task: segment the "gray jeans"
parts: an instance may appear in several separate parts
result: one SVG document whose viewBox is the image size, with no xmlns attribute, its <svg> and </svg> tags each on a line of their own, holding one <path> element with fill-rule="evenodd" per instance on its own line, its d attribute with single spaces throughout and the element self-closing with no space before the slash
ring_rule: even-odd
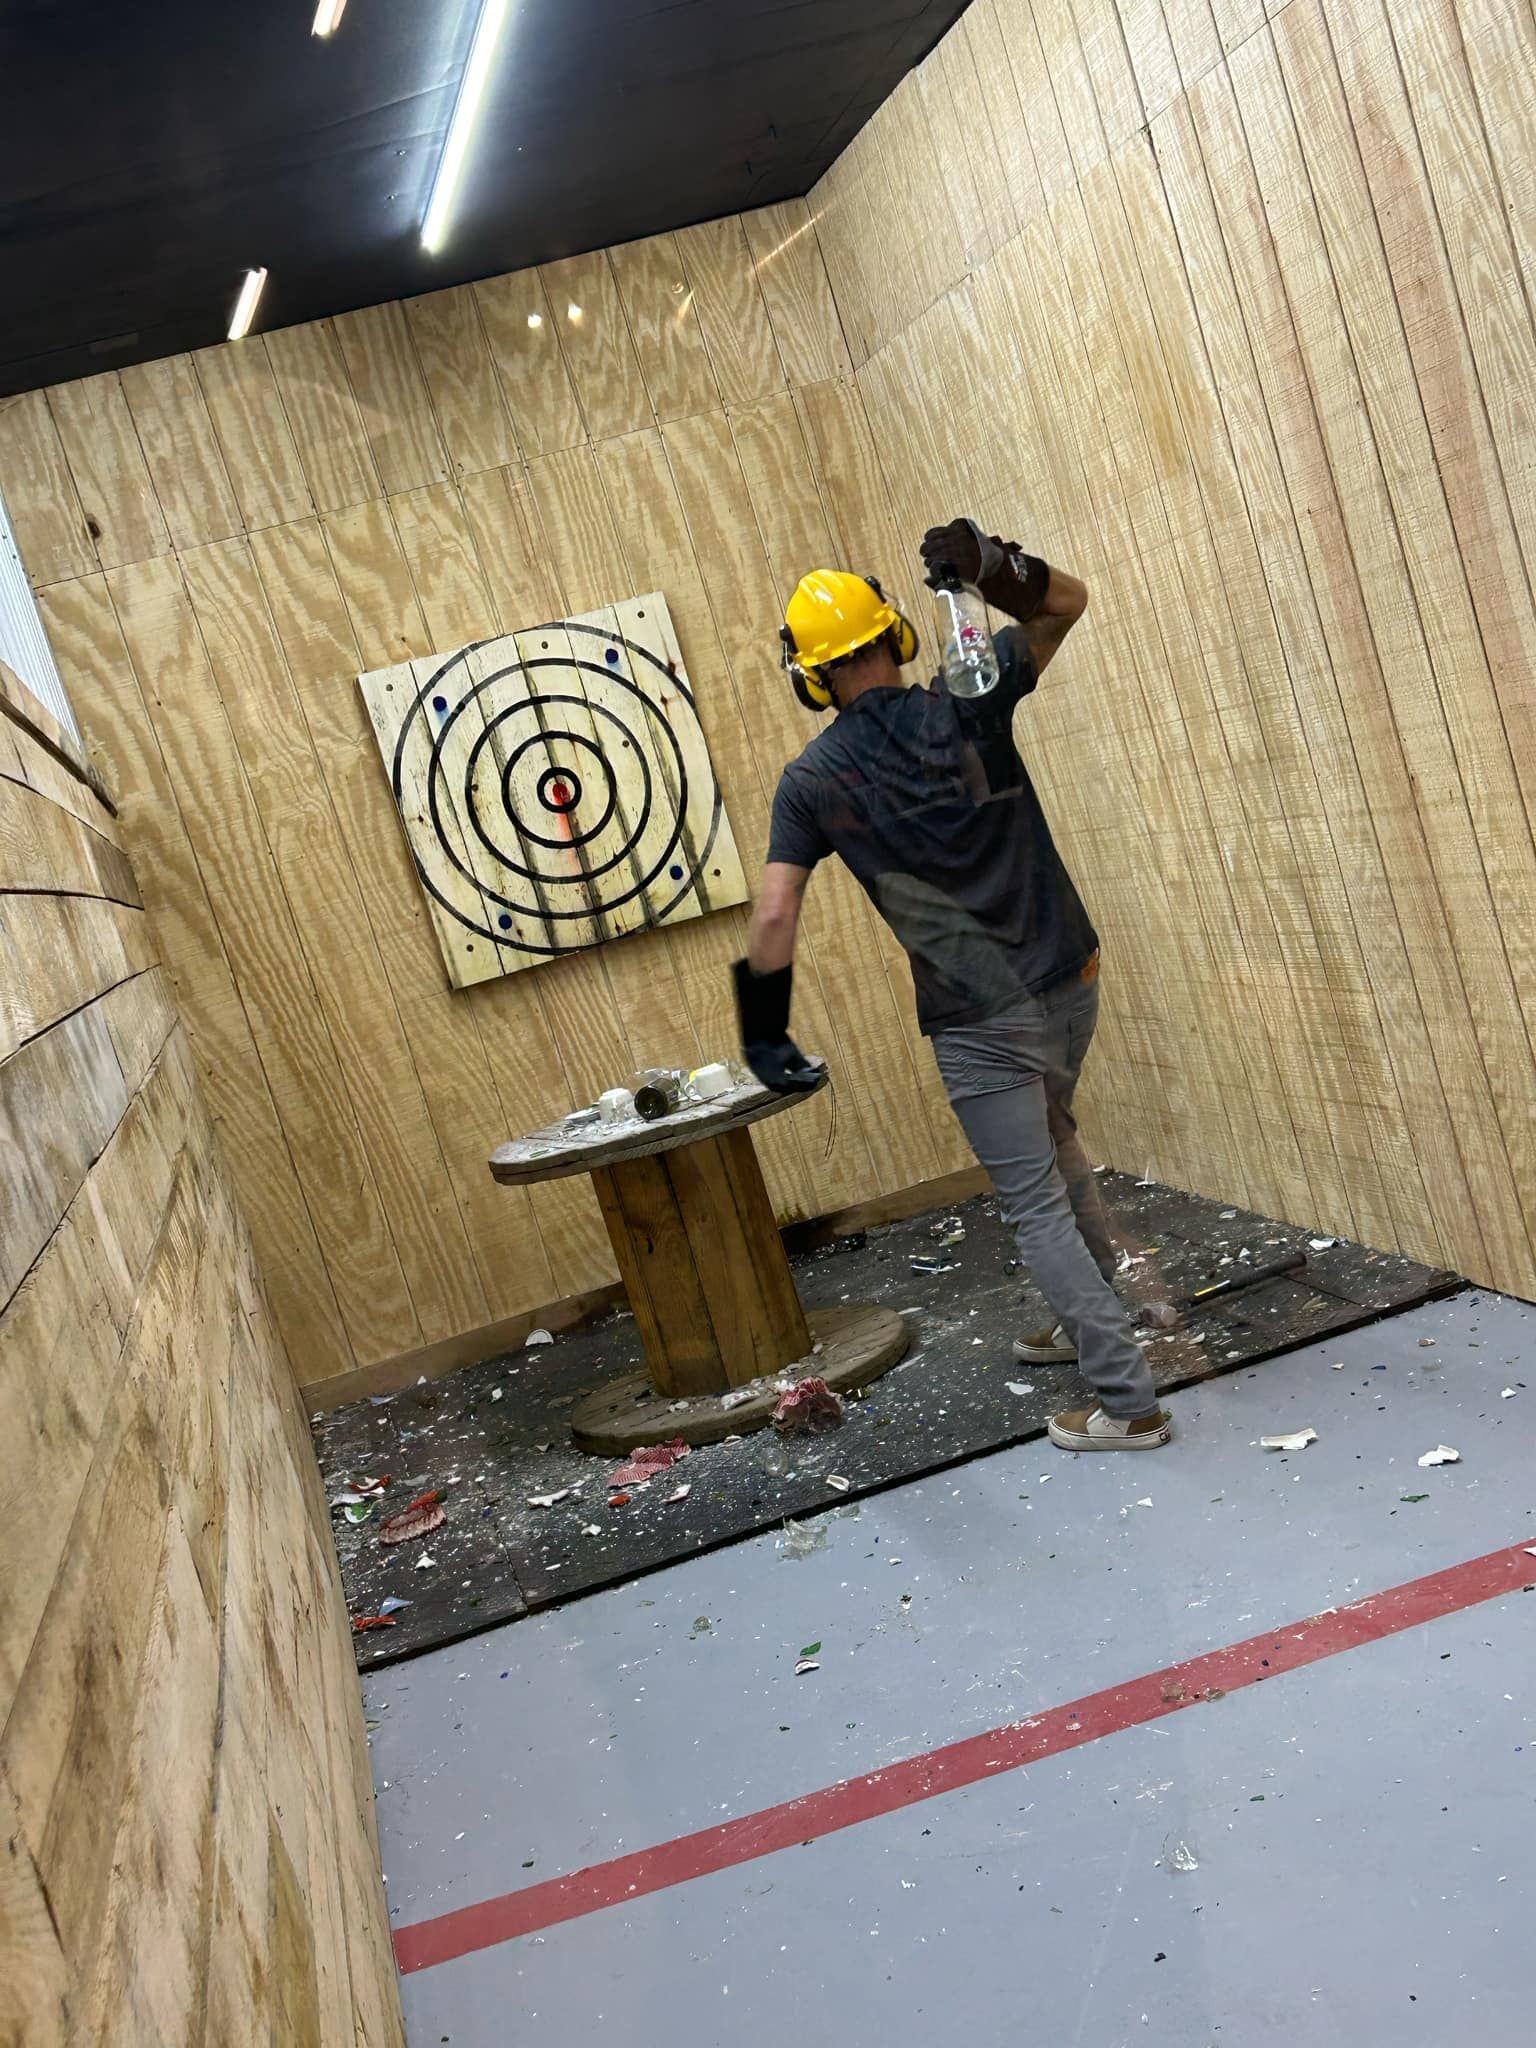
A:
<svg viewBox="0 0 1536 2048">
<path fill-rule="evenodd" d="M 1148 1365 L 1112 1284 L 1116 1259 L 1100 1194 L 1071 1110 L 1073 1093 L 1096 1026 L 1098 982 L 1074 977 L 1039 996 L 1029 996 L 988 1022 L 939 1032 L 931 1042 L 952 1107 L 999 1195 L 1002 1217 L 1015 1231 L 1019 1253 L 1063 1327 L 1077 1345 L 1081 1368 L 1107 1414 L 1127 1419 L 1150 1415 L 1159 1405 Z"/>
</svg>

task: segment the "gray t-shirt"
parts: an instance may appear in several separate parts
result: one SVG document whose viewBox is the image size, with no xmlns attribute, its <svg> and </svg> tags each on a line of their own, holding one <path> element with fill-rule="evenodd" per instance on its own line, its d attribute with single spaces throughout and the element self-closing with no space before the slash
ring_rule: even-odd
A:
<svg viewBox="0 0 1536 2048">
<path fill-rule="evenodd" d="M 869 689 L 838 714 L 783 771 L 773 805 L 768 860 L 808 868 L 835 852 L 853 873 L 910 955 L 921 1029 L 927 1034 L 982 1021 L 1081 969 L 1098 946 L 1096 935 L 1059 854 L 1012 735 L 1012 711 L 1038 680 L 1023 632 L 1009 627 L 995 636 L 1001 672 L 998 688 L 981 699 L 954 699 L 937 678 L 927 686 Z"/>
</svg>

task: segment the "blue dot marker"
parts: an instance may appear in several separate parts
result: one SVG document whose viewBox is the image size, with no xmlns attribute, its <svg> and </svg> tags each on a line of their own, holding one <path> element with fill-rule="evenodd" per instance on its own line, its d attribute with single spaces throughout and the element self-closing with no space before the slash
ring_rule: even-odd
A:
<svg viewBox="0 0 1536 2048">
<path fill-rule="evenodd" d="M 610 646 L 605 651 L 605 659 L 612 664 L 617 664 L 619 660 L 619 653 L 617 649 Z"/>
<path fill-rule="evenodd" d="M 510 929 L 513 921 L 510 914 L 504 912 L 498 915 L 498 925 L 503 929 Z"/>
<path fill-rule="evenodd" d="M 440 714 L 446 712 L 448 706 L 446 697 L 437 694 L 432 701 L 433 709 Z"/>
<path fill-rule="evenodd" d="M 684 875 L 684 870 L 682 866 L 674 863 L 669 870 L 670 877 L 675 880 L 681 880 Z"/>
</svg>

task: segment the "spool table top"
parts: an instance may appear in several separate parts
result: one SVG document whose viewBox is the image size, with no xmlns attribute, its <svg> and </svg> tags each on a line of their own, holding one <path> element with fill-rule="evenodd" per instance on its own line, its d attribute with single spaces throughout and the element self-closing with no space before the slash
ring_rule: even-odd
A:
<svg viewBox="0 0 1536 2048">
<path fill-rule="evenodd" d="M 809 1100 L 829 1084 L 825 1070 L 814 1088 L 787 1095 L 775 1094 L 753 1079 L 705 1102 L 690 1104 L 652 1123 L 634 1119 L 616 1127 L 599 1121 L 572 1130 L 559 1123 L 507 1141 L 494 1150 L 489 1161 L 491 1174 L 501 1184 L 525 1184 L 590 1172 L 622 1161 L 656 1155 L 703 1140 L 720 1137 Z"/>
</svg>

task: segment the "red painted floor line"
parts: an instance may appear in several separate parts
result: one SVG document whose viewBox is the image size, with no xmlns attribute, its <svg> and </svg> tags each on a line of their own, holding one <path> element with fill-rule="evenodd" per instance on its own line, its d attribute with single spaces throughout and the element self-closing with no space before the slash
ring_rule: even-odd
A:
<svg viewBox="0 0 1536 2048">
<path fill-rule="evenodd" d="M 401 1928 L 393 1936 L 401 1972 L 421 1970 L 819 1837 L 979 1781 L 995 1773 L 1020 1768 L 1517 1590 L 1536 1585 L 1536 1559 L 1525 1546 L 1513 1545 L 1242 1642 L 1212 1651 L 1051 1709 L 713 1827 Z"/>
</svg>

